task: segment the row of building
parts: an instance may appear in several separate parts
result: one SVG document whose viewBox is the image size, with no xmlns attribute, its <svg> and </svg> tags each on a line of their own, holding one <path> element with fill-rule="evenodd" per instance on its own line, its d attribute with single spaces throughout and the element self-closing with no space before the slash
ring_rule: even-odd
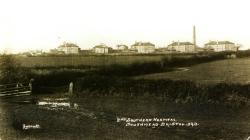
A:
<svg viewBox="0 0 250 140">
<path fill-rule="evenodd" d="M 160 48 L 156 48 L 155 44 L 148 42 L 136 42 L 132 45 L 130 47 L 126 45 L 121 44 L 117 45 L 115 49 L 111 47 L 104 44 L 100 44 L 93 47 L 92 49 L 88 50 L 81 50 L 80 47 L 75 44 L 71 43 L 64 43 L 61 45 L 56 49 L 51 50 L 51 53 L 56 54 L 78 54 L 82 52 L 99 54 L 118 53 L 138 53 L 142 54 L 157 53 L 169 53 L 173 52 L 178 53 L 193 53 L 205 51 L 215 52 L 228 51 L 238 51 L 239 47 L 239 45 L 229 41 L 209 41 L 208 43 L 204 44 L 203 48 L 197 46 L 193 43 L 189 42 L 182 42 L 176 41 L 178 42 L 173 42 L 166 47 Z"/>
<path fill-rule="evenodd" d="M 155 44 L 148 42 L 136 42 L 132 45 L 129 47 L 126 45 L 117 45 L 115 49 L 111 47 L 104 44 L 100 44 L 93 47 L 92 49 L 88 50 L 81 50 L 76 44 L 70 43 L 64 43 L 58 47 L 58 48 L 51 51 L 53 53 L 71 54 L 88 53 L 102 54 L 115 53 L 124 54 L 129 53 L 127 54 L 136 53 L 144 54 L 157 53 L 195 53 L 205 51 L 215 52 L 228 51 L 238 51 L 238 50 L 240 46 L 232 42 L 228 41 L 209 41 L 208 43 L 204 44 L 204 47 L 198 47 L 196 44 L 196 30 L 194 25 L 193 28 L 193 42 L 186 42 L 174 41 L 170 44 L 165 47 L 161 48 L 156 48 Z"/>
</svg>

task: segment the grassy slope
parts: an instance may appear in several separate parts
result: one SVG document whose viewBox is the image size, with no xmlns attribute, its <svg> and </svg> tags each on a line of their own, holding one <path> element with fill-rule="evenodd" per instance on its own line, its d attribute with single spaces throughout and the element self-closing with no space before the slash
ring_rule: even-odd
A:
<svg viewBox="0 0 250 140">
<path fill-rule="evenodd" d="M 187 67 L 188 71 L 175 71 L 163 73 L 159 73 L 143 75 L 135 77 L 137 79 L 151 79 L 155 80 L 159 79 L 163 79 L 184 80 L 191 80 L 200 83 L 210 83 L 208 84 L 220 82 L 233 83 L 240 83 L 245 84 L 250 82 L 250 59 L 248 58 L 241 58 L 239 59 L 231 59 L 223 60 L 196 65 L 189 67 Z"/>
</svg>

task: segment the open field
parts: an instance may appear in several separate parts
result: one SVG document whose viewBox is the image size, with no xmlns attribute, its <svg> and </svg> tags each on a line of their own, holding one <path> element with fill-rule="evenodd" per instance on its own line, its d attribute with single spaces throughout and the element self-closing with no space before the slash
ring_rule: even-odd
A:
<svg viewBox="0 0 250 140">
<path fill-rule="evenodd" d="M 157 56 L 74 56 L 62 57 L 64 56 L 58 57 L 22 57 L 18 58 L 23 66 L 28 67 L 36 67 L 34 66 L 43 67 L 50 67 L 70 66 L 77 66 L 81 65 L 92 66 L 101 66 L 106 65 L 119 64 L 126 65 L 131 64 L 137 62 L 142 62 L 140 63 L 147 62 L 154 62 L 159 61 L 165 56 L 159 55 Z"/>
<path fill-rule="evenodd" d="M 231 83 L 239 83 L 246 84 L 250 83 L 250 58 L 240 58 L 238 59 L 229 59 L 217 61 L 206 63 L 196 65 L 189 67 L 178 69 L 176 71 L 160 73 L 151 74 L 143 75 L 135 77 L 137 79 L 163 79 L 184 80 L 189 80 L 194 81 L 200 83 L 218 83 L 222 82 Z"/>
</svg>

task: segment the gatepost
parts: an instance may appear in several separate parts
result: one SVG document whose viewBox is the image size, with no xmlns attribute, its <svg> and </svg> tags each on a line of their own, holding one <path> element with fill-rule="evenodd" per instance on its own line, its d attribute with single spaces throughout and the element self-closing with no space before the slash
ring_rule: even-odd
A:
<svg viewBox="0 0 250 140">
<path fill-rule="evenodd" d="M 34 80 L 35 79 L 31 78 L 29 83 L 29 87 L 32 95 L 33 92 L 34 94 Z"/>
<path fill-rule="evenodd" d="M 69 93 L 68 91 L 69 96 L 72 96 L 73 94 L 73 82 L 70 82 L 69 87 Z"/>
</svg>

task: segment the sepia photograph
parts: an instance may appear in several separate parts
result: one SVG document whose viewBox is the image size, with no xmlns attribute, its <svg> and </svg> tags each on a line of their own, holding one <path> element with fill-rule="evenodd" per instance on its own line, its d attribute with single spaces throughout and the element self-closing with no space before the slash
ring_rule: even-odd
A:
<svg viewBox="0 0 250 140">
<path fill-rule="evenodd" d="M 249 2 L 244 0 L 125 0 L 0 0 L 0 140 L 250 140 L 250 21 L 248 17 L 250 12 Z"/>
</svg>

